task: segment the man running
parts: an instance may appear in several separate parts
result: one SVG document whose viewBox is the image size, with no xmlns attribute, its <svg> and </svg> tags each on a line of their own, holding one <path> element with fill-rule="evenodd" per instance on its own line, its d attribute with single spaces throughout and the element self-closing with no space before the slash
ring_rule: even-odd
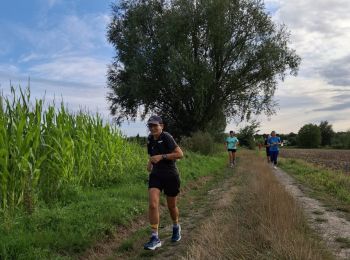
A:
<svg viewBox="0 0 350 260">
<path fill-rule="evenodd" d="M 270 153 L 271 161 L 274 165 L 275 170 L 277 167 L 277 160 L 279 152 L 279 146 L 281 143 L 280 137 L 277 137 L 275 131 L 273 131 L 272 130 L 271 135 L 268 140 L 269 149 Z"/>
<path fill-rule="evenodd" d="M 181 228 L 179 224 L 179 211 L 176 205 L 180 187 L 180 180 L 175 160 L 183 157 L 183 152 L 169 133 L 163 131 L 164 126 L 161 117 L 157 116 L 151 116 L 148 121 L 148 127 L 150 131 L 147 142 L 148 153 L 150 157 L 148 162 L 147 169 L 150 173 L 148 186 L 149 190 L 149 219 L 152 232 L 150 240 L 144 245 L 144 249 L 154 250 L 162 245 L 158 235 L 159 219 L 159 205 L 160 195 L 163 190 L 166 196 L 167 204 L 173 223 L 173 231 L 171 239 L 174 243 L 181 239 Z"/>
<path fill-rule="evenodd" d="M 237 145 L 239 144 L 239 140 L 238 139 L 235 135 L 235 133 L 234 131 L 230 131 L 230 134 L 226 139 L 225 145 L 229 155 L 229 165 L 231 168 L 233 167 L 235 163 L 235 159 L 236 155 Z"/>
</svg>

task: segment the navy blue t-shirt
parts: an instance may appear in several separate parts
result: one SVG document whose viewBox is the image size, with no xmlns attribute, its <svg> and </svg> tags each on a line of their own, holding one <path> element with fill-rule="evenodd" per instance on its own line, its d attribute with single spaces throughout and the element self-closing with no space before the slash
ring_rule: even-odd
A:
<svg viewBox="0 0 350 260">
<path fill-rule="evenodd" d="M 147 145 L 148 153 L 150 156 L 167 154 L 174 152 L 175 148 L 178 146 L 176 142 L 172 136 L 168 133 L 166 132 L 162 132 L 158 140 L 155 140 L 152 135 L 149 135 L 147 141 Z M 175 162 L 175 160 L 170 160 L 164 159 L 153 165 L 152 172 L 152 173 L 156 173 L 161 172 L 177 170 Z"/>
</svg>

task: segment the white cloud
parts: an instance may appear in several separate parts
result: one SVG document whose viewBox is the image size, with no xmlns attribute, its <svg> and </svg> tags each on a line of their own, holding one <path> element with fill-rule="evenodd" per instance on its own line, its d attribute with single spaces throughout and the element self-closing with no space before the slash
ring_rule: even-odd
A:
<svg viewBox="0 0 350 260">
<path fill-rule="evenodd" d="M 271 120 L 262 119 L 262 128 L 266 133 L 273 129 L 286 133 L 292 131 L 297 132 L 305 123 L 318 123 L 322 120 L 327 120 L 332 123 L 335 131 L 347 130 L 350 126 L 350 122 L 343 116 L 350 113 L 348 99 L 341 100 L 338 96 L 344 96 L 350 89 L 350 57 L 349 47 L 350 37 L 350 1 L 344 0 L 321 0 L 317 1 L 305 0 L 265 0 L 267 8 L 272 7 L 272 18 L 277 23 L 286 25 L 291 34 L 291 46 L 302 59 L 298 78 L 288 77 L 285 82 L 280 83 L 275 97 L 279 102 L 279 108 L 276 115 L 272 116 Z"/>
<path fill-rule="evenodd" d="M 58 60 L 36 65 L 25 71 L 21 71 L 18 67 L 11 65 L 0 65 L 0 82 L 1 90 L 5 93 L 9 93 L 10 85 L 10 81 L 14 87 L 27 87 L 30 75 L 30 81 L 31 91 L 33 98 L 41 98 L 45 95 L 45 99 L 50 102 L 54 99 L 60 101 L 61 99 L 74 111 L 84 108 L 88 109 L 93 113 L 98 112 L 102 114 L 105 118 L 109 118 L 108 105 L 106 99 L 107 90 L 105 86 L 107 65 L 105 60 L 101 59 L 96 59 L 89 57 L 69 57 L 57 59 Z"/>
<path fill-rule="evenodd" d="M 46 78 L 52 80 L 67 80 L 75 82 L 86 83 L 96 83 L 103 84 L 106 80 L 105 76 L 107 72 L 107 60 L 101 60 L 90 57 L 71 56 L 69 57 L 61 57 L 54 60 L 50 60 L 49 62 L 35 65 L 29 69 L 29 73 L 38 77 L 42 78 Z"/>
<path fill-rule="evenodd" d="M 298 78 L 288 77 L 285 82 L 280 83 L 275 97 L 280 105 L 276 115 L 269 121 L 262 117 L 262 130 L 267 132 L 273 129 L 286 133 L 292 131 L 297 132 L 300 127 L 307 123 L 318 123 L 322 120 L 327 120 L 332 123 L 335 131 L 346 130 L 350 127 L 349 121 L 345 115 L 350 113 L 346 106 L 348 100 L 344 95 L 349 94 L 350 56 L 349 48 L 350 36 L 350 0 L 321 0 L 317 1 L 305 0 L 265 0 L 266 5 L 274 20 L 278 23 L 284 23 L 291 32 L 291 46 L 302 59 Z M 27 47 L 26 52 L 19 55 L 18 62 L 7 61 L 0 65 L 0 83 L 2 89 L 8 85 L 9 80 L 25 86 L 30 75 L 32 89 L 35 95 L 41 97 L 46 89 L 47 97 L 58 97 L 62 95 L 65 102 L 70 103 L 72 107 L 87 106 L 93 110 L 97 108 L 107 116 L 108 112 L 105 97 L 107 90 L 105 86 L 107 66 L 113 55 L 113 50 L 106 40 L 106 28 L 110 20 L 109 15 L 102 13 L 77 16 L 72 11 L 71 15 L 64 15 L 54 26 L 49 17 L 44 18 L 40 26 L 34 27 L 12 24 L 0 39 L 0 55 L 9 53 L 15 46 L 10 42 L 14 39 Z M 144 129 L 144 125 L 141 121 L 128 125 L 124 123 L 123 128 L 131 134 Z M 40 0 L 45 2 L 45 7 L 52 8 L 61 3 L 61 0 Z M 3 41 L 3 38 L 10 32 L 12 36 Z M 238 129 L 234 124 L 229 126 Z M 328 111 L 334 108 L 339 110 Z"/>
<path fill-rule="evenodd" d="M 28 54 L 22 55 L 18 62 L 20 63 L 24 63 L 28 62 L 33 61 L 44 58 L 44 56 L 41 56 L 35 53 L 32 53 Z"/>
<path fill-rule="evenodd" d="M 348 54 L 348 43 L 350 39 L 350 1 L 344 0 L 325 0 L 313 1 L 297 0 L 293 1 L 281 0 L 278 11 L 274 14 L 274 19 L 279 22 L 285 23 L 292 33 L 292 41 L 299 54 L 308 58 L 315 58 L 314 62 L 319 66 L 318 62 L 327 63 L 330 58 L 335 59 Z"/>
<path fill-rule="evenodd" d="M 1 30 L 0 41 L 0 55 L 12 52 L 12 61 L 0 61 L 0 83 L 1 91 L 5 94 L 9 94 L 10 83 L 16 87 L 27 87 L 30 76 L 31 96 L 35 98 L 44 98 L 48 103 L 55 99 L 57 104 L 63 99 L 64 103 L 68 105 L 71 110 L 76 111 L 81 108 L 88 109 L 91 113 L 100 112 L 106 120 L 110 119 L 106 96 L 107 92 L 106 83 L 107 66 L 111 62 L 113 55 L 113 49 L 106 41 L 106 28 L 111 18 L 105 13 L 92 13 L 79 16 L 75 14 L 80 12 L 73 12 L 69 15 L 58 15 L 52 20 L 47 10 L 61 4 L 62 0 L 40 0 L 42 4 L 40 23 L 35 26 L 13 22 L 4 25 L 5 30 Z M 3 37 L 10 32 L 10 37 L 4 42 Z"/>
<path fill-rule="evenodd" d="M 52 26 L 27 27 L 20 24 L 13 24 L 9 25 L 10 31 L 14 34 L 16 38 L 25 43 L 31 50 L 31 52 L 22 54 L 22 62 L 31 61 L 27 58 L 40 57 L 46 57 L 50 58 L 54 56 L 64 56 L 69 55 L 72 53 L 78 53 L 88 55 L 104 49 L 113 48 L 107 43 L 106 36 L 106 28 L 109 21 L 109 16 L 106 14 L 91 14 L 83 16 L 69 15 L 63 16 L 56 25 Z"/>
<path fill-rule="evenodd" d="M 0 64 L 0 74 L 1 72 L 4 76 L 5 73 L 9 75 L 14 75 L 19 72 L 19 68 L 17 66 L 10 64 Z"/>
<path fill-rule="evenodd" d="M 92 113 L 98 112 L 103 115 L 104 118 L 108 119 L 109 117 L 108 105 L 105 98 L 106 94 L 106 90 L 104 84 L 77 82 L 54 81 L 32 77 L 29 82 L 27 77 L 16 73 L 16 76 L 11 79 L 12 86 L 26 88 L 30 83 L 31 97 L 41 99 L 45 97 L 45 102 L 51 103 L 54 99 L 58 105 L 63 100 L 64 104 L 66 104 L 70 110 L 77 111 L 82 108 L 88 110 Z M 10 92 L 10 86 L 9 81 L 7 81 L 8 74 L 4 76 L 0 71 L 0 81 L 1 91 L 7 96 Z"/>
<path fill-rule="evenodd" d="M 72 109 L 79 109 L 79 107 L 86 107 L 90 109 L 94 112 L 98 110 L 104 115 L 108 115 L 107 104 L 105 97 L 107 92 L 106 85 L 106 80 L 107 66 L 112 58 L 112 54 L 106 53 L 107 45 L 112 51 L 112 47 L 107 44 L 105 36 L 107 24 L 109 20 L 109 16 L 105 14 L 91 14 L 80 17 L 72 15 L 66 15 L 54 26 L 44 26 L 32 27 L 15 24 L 10 25 L 10 29 L 14 34 L 16 39 L 21 42 L 25 42 L 27 48 L 31 52 L 21 54 L 16 62 L 6 64 L 1 62 L 0 67 L 0 84 L 2 89 L 7 92 L 10 86 L 9 82 L 11 81 L 13 85 L 27 87 L 29 77 L 33 97 L 42 98 L 45 92 L 47 99 L 59 98 L 62 96 L 65 103 L 68 103 Z M 60 1 L 50 1 L 46 3 L 52 6 Z"/>
</svg>

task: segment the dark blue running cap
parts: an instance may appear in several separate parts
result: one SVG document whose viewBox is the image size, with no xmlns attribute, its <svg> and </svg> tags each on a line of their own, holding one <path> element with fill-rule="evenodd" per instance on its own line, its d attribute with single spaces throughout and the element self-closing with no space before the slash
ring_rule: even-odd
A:
<svg viewBox="0 0 350 260">
<path fill-rule="evenodd" d="M 150 124 L 163 124 L 162 118 L 158 116 L 154 115 L 152 115 L 148 120 L 147 124 L 149 125 Z"/>
</svg>

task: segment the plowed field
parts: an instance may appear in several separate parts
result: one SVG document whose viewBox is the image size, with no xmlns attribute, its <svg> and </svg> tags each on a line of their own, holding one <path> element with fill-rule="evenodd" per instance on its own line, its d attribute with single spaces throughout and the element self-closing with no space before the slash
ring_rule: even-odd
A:
<svg viewBox="0 0 350 260">
<path fill-rule="evenodd" d="M 350 150 L 337 150 L 315 149 L 281 149 L 280 154 L 281 157 L 288 158 L 302 159 L 308 162 L 324 167 L 331 169 L 338 170 L 342 171 L 346 173 L 350 173 Z"/>
</svg>

